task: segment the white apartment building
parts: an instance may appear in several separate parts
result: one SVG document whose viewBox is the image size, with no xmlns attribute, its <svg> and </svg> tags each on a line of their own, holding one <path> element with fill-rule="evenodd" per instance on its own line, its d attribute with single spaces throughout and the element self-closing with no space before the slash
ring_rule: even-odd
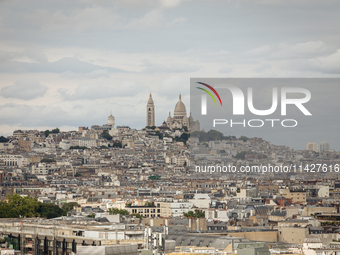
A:
<svg viewBox="0 0 340 255">
<path fill-rule="evenodd" d="M 56 164 L 52 164 L 40 163 L 37 165 L 33 165 L 32 168 L 32 174 L 43 175 L 48 175 L 48 174 L 57 170 L 57 168 Z"/>
<path fill-rule="evenodd" d="M 5 166 L 16 166 L 20 168 L 23 167 L 25 167 L 30 163 L 28 158 L 26 158 L 21 155 L 3 154 L 5 155 L 0 155 L 0 160 L 2 160 L 5 164 Z"/>
<path fill-rule="evenodd" d="M 82 147 L 85 146 L 85 147 L 90 148 L 97 147 L 97 141 L 95 139 L 91 139 L 86 137 L 81 137 L 83 138 L 78 139 L 78 146 Z"/>
<path fill-rule="evenodd" d="M 306 150 L 310 151 L 319 152 L 318 144 L 314 142 L 310 142 L 306 144 Z"/>
<path fill-rule="evenodd" d="M 172 216 L 175 217 L 183 216 L 183 213 L 187 213 L 188 211 L 192 211 L 193 203 L 191 202 L 174 202 L 170 204 L 171 212 Z"/>
</svg>

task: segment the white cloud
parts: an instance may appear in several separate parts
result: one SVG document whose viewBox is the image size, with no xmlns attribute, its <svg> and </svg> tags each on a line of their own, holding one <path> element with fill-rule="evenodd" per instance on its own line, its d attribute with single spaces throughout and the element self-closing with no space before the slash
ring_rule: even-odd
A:
<svg viewBox="0 0 340 255">
<path fill-rule="evenodd" d="M 62 11 L 55 11 L 51 13 L 50 11 L 42 9 L 38 10 L 33 14 L 28 15 L 27 18 L 35 24 L 45 30 L 55 31 L 56 30 L 68 30 L 70 29 L 79 32 L 97 29 L 104 30 L 116 26 L 118 21 L 119 17 L 117 13 L 113 12 L 111 8 L 106 8 L 99 6 L 92 6 L 81 9 L 76 9 L 71 12 L 73 13 L 66 13 Z"/>
<path fill-rule="evenodd" d="M 180 76 L 173 75 L 165 79 L 159 86 L 157 92 L 157 94 L 165 97 L 171 100 L 178 98 L 179 92 L 183 95 L 189 95 L 190 93 L 190 77 Z"/>
<path fill-rule="evenodd" d="M 168 64 L 150 62 L 147 58 L 143 61 L 143 65 L 144 67 L 143 72 L 150 73 L 178 73 L 193 72 L 198 71 L 200 67 L 199 66 L 183 62 L 181 63 L 166 63 Z"/>
<path fill-rule="evenodd" d="M 305 59 L 328 55 L 333 53 L 336 51 L 336 47 L 332 45 L 325 43 L 321 41 L 310 41 L 308 42 L 299 43 L 295 44 L 281 43 L 277 45 L 265 45 L 251 50 L 246 53 L 248 56 L 275 60 L 280 59 Z"/>
<path fill-rule="evenodd" d="M 144 87 L 137 83 L 133 81 L 124 81 L 110 85 L 94 84 L 95 83 L 89 84 L 84 84 L 77 87 L 73 93 L 71 91 L 64 89 L 59 89 L 58 91 L 61 96 L 63 100 L 71 101 L 78 100 L 90 100 L 111 98 L 120 97 L 132 97 L 143 91 Z"/>
<path fill-rule="evenodd" d="M 38 81 L 34 80 L 21 80 L 23 81 L 18 81 L 14 84 L 10 86 L 3 87 L 1 90 L 1 95 L 5 98 L 15 98 L 25 100 L 29 100 L 44 96 L 48 89 L 46 86 L 41 85 Z"/>
<path fill-rule="evenodd" d="M 177 6 L 182 2 L 184 1 L 182 0 L 159 0 L 161 4 L 165 7 L 172 8 Z"/>
<path fill-rule="evenodd" d="M 143 17 L 139 18 L 135 18 L 133 19 L 125 25 L 122 27 L 125 29 L 132 29 L 134 30 L 139 29 L 143 29 L 157 27 L 161 25 L 163 21 L 163 15 L 162 11 L 158 9 L 154 9 L 146 13 Z"/>
<path fill-rule="evenodd" d="M 340 74 L 340 50 L 338 49 L 335 53 L 328 56 L 319 57 L 311 60 L 306 63 L 302 66 L 301 65 L 302 69 L 314 71 L 318 71 L 322 73 L 335 74 Z"/>
</svg>

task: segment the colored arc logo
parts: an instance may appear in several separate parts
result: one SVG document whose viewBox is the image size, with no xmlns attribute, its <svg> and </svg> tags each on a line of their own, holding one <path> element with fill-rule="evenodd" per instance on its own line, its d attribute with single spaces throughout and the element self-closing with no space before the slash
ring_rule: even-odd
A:
<svg viewBox="0 0 340 255">
<path fill-rule="evenodd" d="M 197 82 L 197 83 L 205 86 L 210 89 L 210 90 L 214 92 L 214 93 L 218 98 L 221 105 L 222 107 L 222 102 L 220 97 L 216 90 L 211 86 L 207 84 L 201 82 Z M 216 105 L 217 105 L 216 101 L 214 97 L 211 92 L 210 92 L 206 89 L 200 87 L 196 87 L 199 89 L 204 91 L 208 94 L 210 95 L 213 100 L 215 104 Z"/>
</svg>

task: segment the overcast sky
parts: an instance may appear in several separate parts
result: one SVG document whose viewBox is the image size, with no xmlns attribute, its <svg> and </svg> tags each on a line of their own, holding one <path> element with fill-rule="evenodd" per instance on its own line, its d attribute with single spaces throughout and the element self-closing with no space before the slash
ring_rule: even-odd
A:
<svg viewBox="0 0 340 255">
<path fill-rule="evenodd" d="M 66 1 L 26 0 L 9 1 L 0 0 L 0 135 L 11 135 L 15 129 L 44 129 L 58 127 L 65 131 L 95 124 L 105 124 L 111 109 L 117 124 L 140 128 L 145 126 L 146 105 L 149 93 L 153 95 L 156 111 L 156 124 L 160 125 L 174 109 L 180 92 L 189 112 L 189 90 L 191 77 L 339 77 L 340 71 L 340 1 L 319 0 L 228 0 L 197 0 L 193 1 L 177 0 L 99 0 L 95 1 L 85 0 Z"/>
</svg>

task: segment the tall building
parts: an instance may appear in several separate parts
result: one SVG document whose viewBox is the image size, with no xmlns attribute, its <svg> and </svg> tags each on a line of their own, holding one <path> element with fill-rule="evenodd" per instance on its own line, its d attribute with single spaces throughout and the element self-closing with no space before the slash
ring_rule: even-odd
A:
<svg viewBox="0 0 340 255">
<path fill-rule="evenodd" d="M 322 141 L 319 146 L 319 152 L 328 151 L 330 150 L 330 146 L 329 143 L 325 142 L 327 141 Z"/>
<path fill-rule="evenodd" d="M 319 152 L 318 148 L 318 144 L 314 142 L 310 142 L 306 144 L 306 150 L 317 152 Z"/>
<path fill-rule="evenodd" d="M 155 108 L 151 93 L 150 94 L 147 104 L 146 111 L 147 109 L 146 120 L 146 126 L 155 126 Z"/>
</svg>

